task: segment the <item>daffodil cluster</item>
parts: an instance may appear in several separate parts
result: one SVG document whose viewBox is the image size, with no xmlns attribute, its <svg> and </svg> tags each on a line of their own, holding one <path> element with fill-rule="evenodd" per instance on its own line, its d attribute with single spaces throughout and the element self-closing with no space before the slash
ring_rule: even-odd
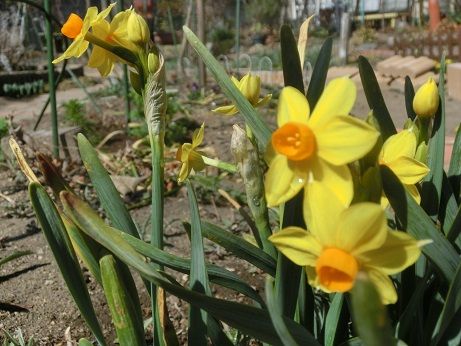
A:
<svg viewBox="0 0 461 346">
<path fill-rule="evenodd" d="M 110 22 L 105 20 L 115 5 L 114 3 L 99 13 L 97 7 L 90 7 L 83 19 L 76 14 L 71 14 L 61 29 L 62 34 L 73 41 L 64 53 L 52 62 L 56 63 L 73 57 L 78 58 L 88 49 L 90 42 L 94 45 L 88 63 L 90 67 L 97 68 L 102 77 L 109 75 L 113 69 L 115 63 L 119 62 L 128 64 L 136 69 L 137 74 L 144 79 L 148 72 L 148 59 L 149 55 L 155 54 L 155 48 L 152 43 L 148 26 L 144 19 L 131 8 L 116 14 Z"/>
<path fill-rule="evenodd" d="M 272 134 L 267 153 L 269 167 L 265 180 L 266 199 L 270 206 L 276 206 L 286 202 L 303 190 L 303 214 L 308 230 L 295 227 L 287 227 L 275 233 L 269 238 L 281 252 L 295 263 L 304 267 L 311 285 L 326 292 L 346 292 L 352 289 L 357 273 L 365 271 L 377 288 L 384 304 L 395 303 L 397 296 L 389 275 L 396 274 L 415 262 L 421 253 L 419 247 L 425 242 L 418 242 L 406 233 L 389 230 L 383 207 L 387 206 L 385 196 L 381 204 L 364 201 L 350 205 L 354 198 L 354 180 L 360 181 L 360 169 L 351 170 L 350 165 L 368 155 L 379 143 L 380 134 L 375 128 L 349 114 L 355 102 L 356 92 L 355 84 L 349 78 L 340 78 L 332 81 L 327 85 L 315 108 L 311 111 L 308 101 L 304 95 L 293 87 L 285 87 L 280 94 L 277 117 L 278 128 Z M 419 203 L 420 198 L 416 185 L 430 171 L 425 165 L 415 160 L 417 138 L 410 128 L 388 138 L 385 142 L 371 167 L 382 165 L 389 167 Z M 375 183 L 380 187 L 380 180 Z"/>
</svg>

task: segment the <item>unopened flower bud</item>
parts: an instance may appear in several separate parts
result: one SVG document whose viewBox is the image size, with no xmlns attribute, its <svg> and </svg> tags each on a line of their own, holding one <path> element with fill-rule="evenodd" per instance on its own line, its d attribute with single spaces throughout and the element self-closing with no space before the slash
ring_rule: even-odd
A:
<svg viewBox="0 0 461 346">
<path fill-rule="evenodd" d="M 150 39 L 150 33 L 149 28 L 146 22 L 143 17 L 136 13 L 137 12 L 132 11 L 127 21 L 127 25 L 128 39 L 138 45 L 143 45 L 147 43 Z"/>
<path fill-rule="evenodd" d="M 148 69 L 149 73 L 154 73 L 158 70 L 159 66 L 159 59 L 158 55 L 153 53 L 149 53 L 148 56 Z"/>
<path fill-rule="evenodd" d="M 439 106 L 439 97 L 437 85 L 433 79 L 429 77 L 429 80 L 418 89 L 414 97 L 413 102 L 413 108 L 416 114 L 420 117 L 425 118 L 429 118 L 434 116 Z"/>
<path fill-rule="evenodd" d="M 240 82 L 240 89 L 243 95 L 248 99 L 250 103 L 254 105 L 258 102 L 259 98 L 261 81 L 259 76 L 255 76 L 250 74 L 248 74 L 244 76 Z"/>
</svg>

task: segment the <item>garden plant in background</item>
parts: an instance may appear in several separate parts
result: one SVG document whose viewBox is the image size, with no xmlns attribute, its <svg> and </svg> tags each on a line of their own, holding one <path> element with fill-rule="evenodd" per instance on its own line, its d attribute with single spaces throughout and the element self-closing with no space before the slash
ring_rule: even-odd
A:
<svg viewBox="0 0 461 346">
<path fill-rule="evenodd" d="M 10 141 L 21 168 L 30 181 L 29 191 L 32 204 L 70 292 L 98 345 L 112 344 L 114 340 L 105 340 L 84 281 L 79 262 L 83 262 L 104 290 L 120 345 L 145 345 L 146 340 L 138 293 L 129 268 L 142 276 L 150 294 L 154 345 L 178 345 L 175 331 L 171 324 L 164 294 L 172 294 L 189 303 L 188 338 L 189 345 L 240 345 L 242 334 L 263 343 L 278 345 L 333 345 L 338 344 L 395 345 L 402 341 L 410 345 L 459 344 L 461 336 L 459 326 L 461 287 L 460 233 L 461 135 L 458 131 L 448 173 L 443 170 L 445 137 L 444 80 L 445 65 L 442 57 L 439 88 L 431 80 L 416 93 L 407 77 L 406 91 L 408 120 L 403 131 L 398 133 L 385 104 L 371 66 L 365 58 L 359 58 L 360 76 L 371 112 L 366 122 L 349 114 L 355 101 L 356 87 L 346 76 L 325 84 L 333 42 L 329 37 L 322 46 L 308 86 L 304 85 L 302 71 L 307 33 L 301 33 L 297 43 L 289 26 L 282 26 L 280 37 L 285 86 L 278 101 L 277 129 L 272 132 L 254 108 L 261 103 L 259 81 L 248 75 L 239 80 L 228 76 L 215 58 L 188 28 L 184 27 L 186 38 L 207 66 L 232 104 L 220 110 L 228 114 L 239 112 L 245 122 L 246 132 L 236 126 L 231 146 L 243 183 L 252 218 L 253 243 L 201 218 L 193 185 L 188 175 L 197 174 L 207 163 L 233 171 L 233 165 L 204 157 L 197 148 L 205 136 L 204 125 L 194 134 L 192 142 L 183 144 L 176 157 L 183 163 L 178 179 L 186 184 L 190 209 L 190 223 L 184 224 L 191 241 L 191 258 L 178 257 L 163 249 L 163 197 L 164 141 L 167 103 L 163 57 L 151 40 L 144 20 L 131 9 L 116 14 L 110 22 L 106 20 L 113 5 L 101 12 L 91 6 L 84 19 L 72 14 L 61 32 L 74 41 L 56 62 L 80 55 L 93 44 L 90 66 L 97 68 L 102 76 L 109 74 L 116 62 L 130 65 L 131 85 L 142 96 L 152 155 L 152 216 L 150 242 L 140 239 L 137 228 L 92 145 L 83 135 L 77 136 L 80 154 L 109 222 L 73 191 L 43 154 L 37 158 L 45 182 L 56 196 L 55 203 L 27 164 L 14 140 Z M 205 236 L 257 268 L 266 278 L 264 297 L 234 272 L 207 262 L 203 246 Z M 212 285 L 219 285 L 246 296 L 251 303 L 242 303 L 213 297 Z M 165 268 L 189 274 L 188 287 L 182 286 L 165 272 Z M 269 222 L 268 208 L 276 208 L 277 223 Z M 79 345 L 89 345 L 88 339 L 80 339 Z M 384 195 L 389 203 L 380 203 Z"/>
</svg>

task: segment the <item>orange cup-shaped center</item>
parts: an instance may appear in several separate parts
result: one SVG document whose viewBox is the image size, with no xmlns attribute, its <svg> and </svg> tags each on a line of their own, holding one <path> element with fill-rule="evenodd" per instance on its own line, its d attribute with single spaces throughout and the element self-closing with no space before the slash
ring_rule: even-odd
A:
<svg viewBox="0 0 461 346">
<path fill-rule="evenodd" d="M 298 161 L 309 159 L 313 154 L 316 148 L 316 143 L 314 134 L 308 126 L 302 123 L 292 122 L 288 122 L 278 129 L 272 134 L 272 144 L 274 149 L 279 153 L 286 156 L 289 160 Z"/>
<path fill-rule="evenodd" d="M 79 35 L 81 31 L 83 24 L 83 20 L 77 15 L 73 13 L 72 13 L 64 24 L 61 29 L 62 34 L 63 34 L 67 37 L 73 39 Z"/>
<path fill-rule="evenodd" d="M 334 248 L 328 248 L 323 250 L 316 262 L 316 272 L 322 286 L 333 292 L 344 292 L 348 291 L 352 288 L 359 268 L 357 260 L 350 254 L 340 249 Z"/>
</svg>

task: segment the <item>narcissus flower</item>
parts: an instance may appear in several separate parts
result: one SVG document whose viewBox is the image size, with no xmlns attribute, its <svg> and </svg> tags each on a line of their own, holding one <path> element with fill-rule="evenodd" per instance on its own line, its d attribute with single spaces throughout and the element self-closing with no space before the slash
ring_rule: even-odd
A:
<svg viewBox="0 0 461 346">
<path fill-rule="evenodd" d="M 392 170 L 409 192 L 419 204 L 420 201 L 420 194 L 415 184 L 419 183 L 429 172 L 429 168 L 424 164 L 414 159 L 417 145 L 417 140 L 413 131 L 409 130 L 403 130 L 397 134 L 390 136 L 384 143 L 378 159 L 379 165 L 385 165 Z M 386 207 L 388 203 L 387 199 L 383 198 L 381 204 Z"/>
<path fill-rule="evenodd" d="M 439 106 L 439 95 L 437 86 L 435 82 L 432 78 L 429 78 L 427 82 L 422 85 L 417 91 L 414 97 L 413 102 L 413 108 L 416 114 L 420 117 L 425 118 L 429 118 L 434 116 Z"/>
<path fill-rule="evenodd" d="M 205 167 L 205 163 L 201 153 L 195 149 L 202 143 L 204 136 L 204 123 L 199 129 L 195 130 L 192 139 L 192 143 L 184 143 L 178 150 L 176 154 L 176 159 L 182 162 L 182 164 L 178 178 L 178 182 L 182 182 L 186 180 L 193 168 L 195 172 L 203 170 Z"/>
<path fill-rule="evenodd" d="M 304 267 L 307 274 L 310 285 L 326 292 L 346 292 L 352 289 L 358 272 L 365 271 L 376 287 L 384 304 L 391 304 L 397 302 L 397 295 L 393 284 L 389 276 L 400 272 L 415 262 L 420 255 L 420 247 L 429 242 L 416 240 L 404 232 L 389 230 L 384 212 L 379 205 L 367 202 L 355 204 L 347 209 L 330 189 L 319 183 L 313 183 L 310 189 L 309 200 L 304 202 L 305 214 L 310 215 L 307 220 L 309 231 L 296 227 L 285 228 L 269 237 L 270 241 L 287 257 L 296 264 Z"/>
<path fill-rule="evenodd" d="M 116 3 L 111 4 L 104 10 L 99 13 L 97 7 L 89 7 L 83 20 L 77 15 L 73 13 L 71 14 L 66 22 L 61 29 L 61 32 L 67 37 L 73 39 L 72 43 L 62 55 L 54 60 L 53 63 L 57 63 L 65 59 L 68 59 L 72 57 L 80 57 L 87 49 L 90 43 L 85 39 L 85 35 L 88 33 L 92 26 L 106 18 Z"/>
<path fill-rule="evenodd" d="M 261 83 L 259 76 L 255 76 L 248 73 L 239 81 L 234 77 L 232 75 L 231 79 L 248 101 L 255 107 L 263 106 L 268 103 L 271 98 L 271 94 L 266 95 L 263 99 L 259 99 Z M 235 105 L 228 105 L 226 106 L 222 106 L 215 109 L 212 111 L 226 115 L 233 115 L 239 112 Z"/>
<path fill-rule="evenodd" d="M 285 87 L 280 94 L 277 118 L 279 128 L 273 133 L 269 150 L 276 154 L 270 160 L 265 182 L 266 196 L 269 206 L 274 206 L 285 202 L 294 196 L 304 187 L 307 195 L 309 182 L 314 181 L 319 181 L 330 187 L 345 205 L 349 204 L 353 196 L 352 178 L 347 164 L 359 159 L 372 149 L 378 139 L 379 133 L 365 122 L 348 115 L 355 101 L 356 95 L 355 85 L 349 78 L 340 78 L 332 81 L 327 86 L 310 117 L 310 108 L 306 97 L 294 87 Z"/>
<path fill-rule="evenodd" d="M 97 22 L 93 25 L 92 30 L 93 35 L 102 40 L 112 45 L 118 45 L 135 52 L 137 49 L 136 45 L 128 39 L 127 21 L 131 14 L 135 10 L 129 9 L 116 14 L 111 23 L 103 19 Z M 121 59 L 109 51 L 94 44 L 90 58 L 88 62 L 88 66 L 98 69 L 102 77 L 109 75 L 113 68 L 115 62 L 120 61 Z"/>
</svg>

